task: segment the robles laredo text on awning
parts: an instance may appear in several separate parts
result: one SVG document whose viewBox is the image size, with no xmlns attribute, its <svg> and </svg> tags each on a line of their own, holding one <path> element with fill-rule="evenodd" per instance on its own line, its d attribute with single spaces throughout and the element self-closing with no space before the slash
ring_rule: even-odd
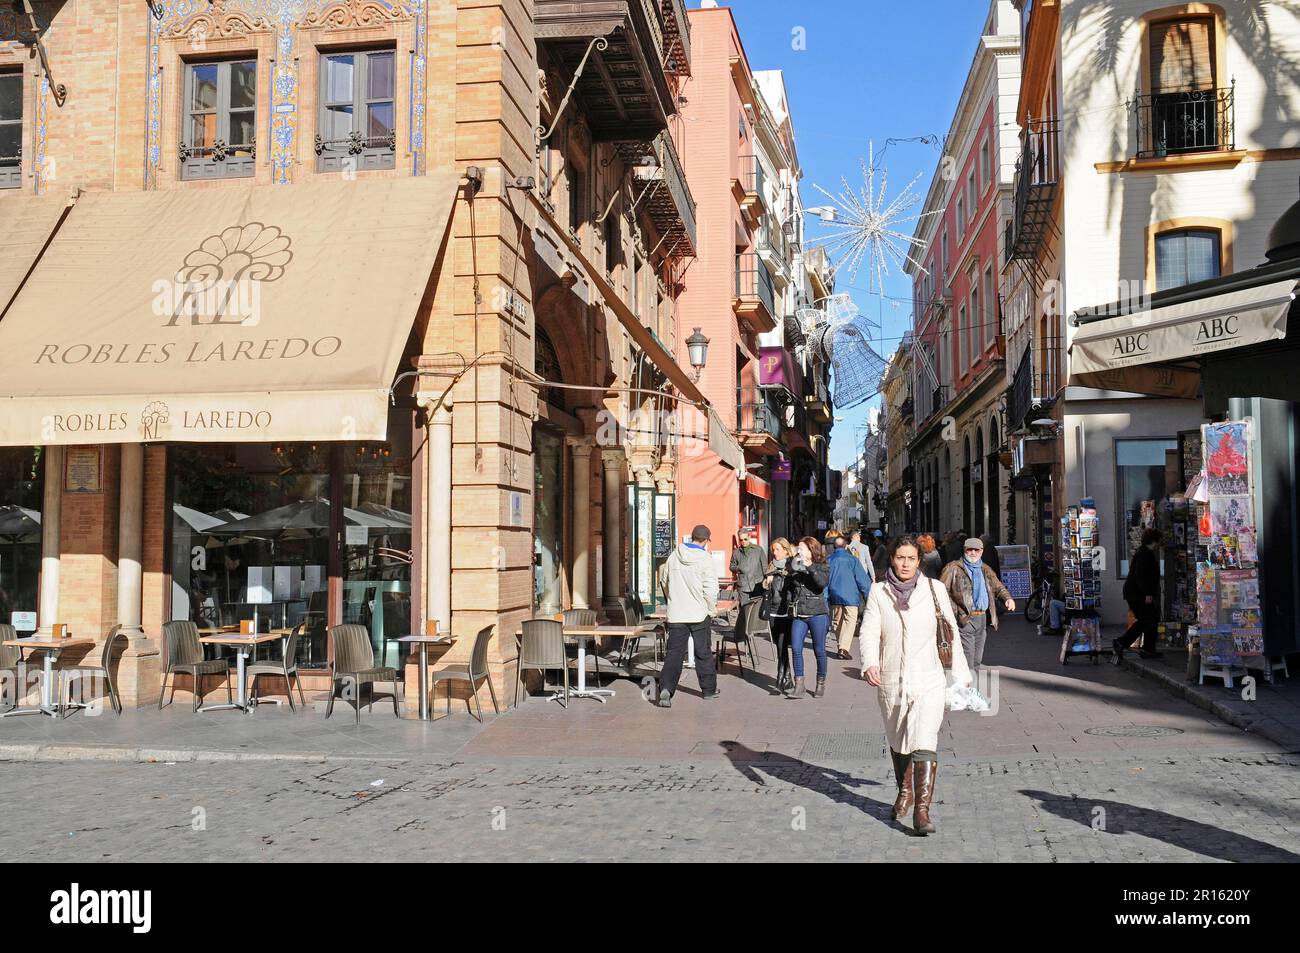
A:
<svg viewBox="0 0 1300 953">
<path fill-rule="evenodd" d="M 8 359 L 0 397 L 0 443 L 353 439 L 385 438 L 388 389 L 445 236 L 457 185 L 454 172 L 420 178 L 152 193 L 92 193 L 78 199 L 0 322 L 0 351 Z"/>
</svg>

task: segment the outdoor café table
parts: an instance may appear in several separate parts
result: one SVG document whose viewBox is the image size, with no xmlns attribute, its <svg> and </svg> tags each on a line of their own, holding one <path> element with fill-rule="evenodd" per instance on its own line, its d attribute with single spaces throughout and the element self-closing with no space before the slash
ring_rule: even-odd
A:
<svg viewBox="0 0 1300 953">
<path fill-rule="evenodd" d="M 58 709 L 51 698 L 51 688 L 54 672 L 54 661 L 63 649 L 73 646 L 94 645 L 94 639 L 71 637 L 58 639 L 28 637 L 5 640 L 3 644 L 20 648 L 20 664 L 24 663 L 23 652 L 26 648 L 43 651 L 43 676 L 41 688 L 41 704 L 37 707 L 19 706 L 3 713 L 3 716 L 42 713 L 58 718 Z M 16 702 L 24 691 L 25 685 L 17 689 Z"/>
<path fill-rule="evenodd" d="M 603 704 L 605 700 L 603 696 L 612 696 L 616 694 L 614 690 L 599 688 L 588 689 L 586 685 L 586 642 L 598 636 L 604 636 L 628 638 L 637 635 L 639 627 L 610 625 L 583 626 L 575 625 L 563 627 L 563 637 L 575 640 L 578 648 L 577 665 L 578 683 L 576 688 L 570 691 L 570 696 L 595 698 Z"/>
<path fill-rule="evenodd" d="M 200 643 L 228 646 L 236 649 L 237 657 L 237 701 L 233 703 L 201 705 L 197 711 L 210 711 L 230 709 L 237 709 L 247 713 L 252 709 L 247 700 L 247 691 L 245 669 L 249 651 L 260 644 L 280 639 L 282 635 L 272 632 L 248 634 L 219 631 L 215 634 L 201 635 Z"/>
<path fill-rule="evenodd" d="M 431 720 L 430 707 L 428 703 L 428 663 L 427 650 L 429 645 L 450 644 L 454 638 L 449 634 L 444 633 L 436 635 L 424 635 L 410 634 L 396 638 L 396 642 L 419 646 L 419 716 L 421 720 Z"/>
</svg>

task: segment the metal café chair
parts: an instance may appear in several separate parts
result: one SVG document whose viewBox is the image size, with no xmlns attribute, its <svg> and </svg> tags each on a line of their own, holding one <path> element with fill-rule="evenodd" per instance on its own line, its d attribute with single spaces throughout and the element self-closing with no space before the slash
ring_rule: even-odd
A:
<svg viewBox="0 0 1300 953">
<path fill-rule="evenodd" d="M 482 711 L 477 694 L 479 681 L 486 681 L 490 691 L 495 715 L 500 713 L 499 707 L 488 669 L 487 656 L 494 625 L 487 625 L 476 634 L 469 664 L 453 665 L 431 673 L 430 699 L 436 692 L 436 687 L 439 682 L 468 682 L 471 687 L 471 696 L 478 711 L 476 716 L 479 722 L 483 722 Z M 447 714 L 451 709 L 451 684 L 447 686 Z M 467 698 L 467 710 L 470 704 Z"/>
<path fill-rule="evenodd" d="M 261 703 L 260 695 L 256 690 L 256 681 L 259 676 L 269 676 L 282 677 L 286 685 L 286 696 L 291 712 L 296 712 L 293 699 L 293 688 L 297 688 L 300 703 L 305 707 L 305 702 L 299 678 L 296 654 L 298 641 L 305 629 L 305 623 L 299 623 L 291 632 L 285 641 L 281 659 L 266 659 L 247 666 L 245 670 L 246 681 L 252 696 L 251 700 L 254 705 Z M 270 699 L 271 703 L 280 704 L 280 699 Z"/>
<path fill-rule="evenodd" d="M 344 624 L 333 627 L 329 633 L 334 645 L 334 664 L 331 673 L 326 718 L 331 716 L 339 681 L 351 681 L 353 686 L 355 721 L 360 724 L 361 685 L 371 684 L 371 710 L 374 701 L 373 682 L 393 682 L 392 698 L 395 715 L 400 718 L 398 678 L 396 668 L 375 666 L 373 648 L 368 627 L 360 624 Z"/>
<path fill-rule="evenodd" d="M 597 626 L 597 611 L 593 609 L 575 609 L 564 610 L 563 615 L 563 624 L 566 628 L 572 626 Z M 595 661 L 595 673 L 598 679 L 601 674 L 598 647 L 593 639 L 592 650 L 590 654 Z"/>
<path fill-rule="evenodd" d="M 555 696 L 565 709 L 569 708 L 569 677 L 568 668 L 572 661 L 567 654 L 564 640 L 562 623 L 552 619 L 532 619 L 523 622 L 517 670 L 514 703 L 517 708 L 523 670 L 541 670 L 543 674 L 543 688 L 545 692 L 545 672 L 559 668 L 563 673 L 563 694 Z"/>
<path fill-rule="evenodd" d="M 116 714 L 120 716 L 122 712 L 122 705 L 114 686 L 111 674 L 111 666 L 114 646 L 119 639 L 124 641 L 128 638 L 121 631 L 121 625 L 115 625 L 106 636 L 103 646 L 99 665 L 79 664 L 58 669 L 59 687 L 58 708 L 61 716 L 64 707 L 89 707 L 71 702 L 71 685 L 80 678 L 103 678 L 107 686 L 109 699 Z"/>
<path fill-rule="evenodd" d="M 187 620 L 174 620 L 164 624 L 163 628 L 165 653 L 158 708 L 162 708 L 168 677 L 172 676 L 172 694 L 169 703 L 174 700 L 176 674 L 189 674 L 193 680 L 194 710 L 198 710 L 202 700 L 201 679 L 202 675 L 219 675 L 226 676 L 228 703 L 233 705 L 233 692 L 229 677 L 229 658 L 225 657 L 209 660 L 205 659 L 202 644 L 199 640 L 197 627 L 194 622 Z"/>
<path fill-rule="evenodd" d="M 23 678 L 25 670 L 21 651 L 18 647 L 2 645 L 4 641 L 19 638 L 16 628 L 9 624 L 0 624 L 0 678 L 11 682 L 13 689 L 13 696 L 7 710 L 12 710 L 17 707 L 24 693 Z"/>
</svg>

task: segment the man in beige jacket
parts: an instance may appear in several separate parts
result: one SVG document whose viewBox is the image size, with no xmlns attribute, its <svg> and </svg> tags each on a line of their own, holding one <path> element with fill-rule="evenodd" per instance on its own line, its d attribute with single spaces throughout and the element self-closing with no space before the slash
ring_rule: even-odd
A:
<svg viewBox="0 0 1300 953">
<path fill-rule="evenodd" d="M 661 586 L 667 598 L 668 635 L 663 666 L 660 675 L 657 705 L 670 709 L 686 657 L 688 642 L 693 641 L 697 677 L 704 699 L 714 699 L 720 695 L 712 652 L 710 622 L 716 614 L 719 585 L 715 565 L 707 547 L 711 534 L 707 526 L 697 525 L 692 532 L 690 541 L 679 545 L 660 570 Z"/>
</svg>

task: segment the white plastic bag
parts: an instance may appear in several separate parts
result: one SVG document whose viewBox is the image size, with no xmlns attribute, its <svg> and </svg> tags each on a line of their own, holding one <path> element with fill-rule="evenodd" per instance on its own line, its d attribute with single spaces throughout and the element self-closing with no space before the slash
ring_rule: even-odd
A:
<svg viewBox="0 0 1300 953">
<path fill-rule="evenodd" d="M 945 708 L 950 711 L 961 711 L 984 712 L 990 710 L 990 705 L 979 690 L 973 686 L 948 685 L 945 700 Z"/>
</svg>

